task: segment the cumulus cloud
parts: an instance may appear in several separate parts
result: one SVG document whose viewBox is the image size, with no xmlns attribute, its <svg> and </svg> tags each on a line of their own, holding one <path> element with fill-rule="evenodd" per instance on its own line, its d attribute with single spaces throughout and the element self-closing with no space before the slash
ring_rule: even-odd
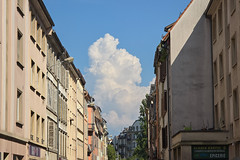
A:
<svg viewBox="0 0 240 160">
<path fill-rule="evenodd" d="M 91 84 L 91 88 L 90 92 L 95 99 L 96 100 L 96 104 L 102 108 L 102 112 L 103 117 L 107 120 L 108 128 L 111 134 L 118 134 L 123 128 L 128 126 L 132 124 L 138 117 L 139 113 L 139 107 L 141 103 L 142 99 L 144 99 L 146 93 L 149 93 L 149 86 L 140 86 L 141 80 L 141 75 L 142 70 L 140 62 L 137 57 L 132 55 L 125 50 L 127 49 L 121 49 L 117 48 L 120 41 L 109 34 L 105 34 L 104 37 L 99 39 L 95 42 L 89 47 L 89 51 L 90 67 L 86 76 L 87 81 L 92 83 L 90 84 L 87 83 L 87 89 Z"/>
</svg>

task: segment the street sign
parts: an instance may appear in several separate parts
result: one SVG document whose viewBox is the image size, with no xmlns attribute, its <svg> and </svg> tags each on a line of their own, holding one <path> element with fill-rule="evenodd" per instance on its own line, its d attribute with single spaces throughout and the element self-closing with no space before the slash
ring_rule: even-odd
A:
<svg viewBox="0 0 240 160">
<path fill-rule="evenodd" d="M 229 155 L 228 150 L 228 146 L 224 145 L 195 145 L 197 146 L 192 146 L 192 159 L 195 160 L 215 160 L 213 159 L 222 160 L 228 160 Z"/>
</svg>

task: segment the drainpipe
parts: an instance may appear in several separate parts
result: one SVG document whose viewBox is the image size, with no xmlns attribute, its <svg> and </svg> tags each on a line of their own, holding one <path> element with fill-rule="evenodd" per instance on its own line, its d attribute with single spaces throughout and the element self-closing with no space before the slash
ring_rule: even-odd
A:
<svg viewBox="0 0 240 160">
<path fill-rule="evenodd" d="M 170 126 L 170 120 L 171 122 L 170 117 L 170 108 L 169 103 L 170 105 L 169 98 L 170 93 L 169 95 L 169 88 L 170 90 L 169 85 L 169 55 L 168 55 L 166 59 L 167 61 L 167 67 L 166 65 L 167 73 L 167 102 L 168 116 L 168 137 L 169 151 L 168 149 L 169 153 L 169 160 L 171 160 L 171 141 Z M 169 54 L 170 54 L 170 48 L 169 50 Z"/>
<path fill-rule="evenodd" d="M 212 109 L 213 117 L 212 115 L 213 119 L 213 129 L 215 129 L 215 120 L 214 116 L 215 117 L 214 102 L 214 84 L 213 69 L 213 51 L 212 40 L 212 36 L 210 36 L 211 50 L 211 73 L 212 83 L 211 88 L 212 86 L 211 90 L 212 88 Z M 213 0 L 210 0 L 210 1 L 207 8 L 205 12 L 207 20 L 208 18 L 210 22 L 210 35 L 212 35 L 212 19 L 211 21 L 212 16 L 207 15 L 207 11 L 208 11 L 210 7 L 213 2 Z"/>
<path fill-rule="evenodd" d="M 57 79 L 57 160 L 59 160 L 59 148 L 60 150 L 59 143 L 59 93 L 60 95 L 59 86 L 59 81 L 61 80 Z"/>
</svg>

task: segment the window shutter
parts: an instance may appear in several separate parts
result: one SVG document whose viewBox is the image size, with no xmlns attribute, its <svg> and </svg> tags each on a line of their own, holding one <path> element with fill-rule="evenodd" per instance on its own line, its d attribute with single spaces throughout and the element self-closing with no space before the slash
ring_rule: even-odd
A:
<svg viewBox="0 0 240 160">
<path fill-rule="evenodd" d="M 69 89 L 69 72 L 70 71 L 66 70 L 66 78 L 65 76 L 66 80 L 66 87 L 65 85 L 66 89 Z"/>
<path fill-rule="evenodd" d="M 49 142 L 48 140 L 49 144 L 49 147 L 53 147 L 54 143 L 54 122 L 50 121 L 49 122 Z"/>
</svg>

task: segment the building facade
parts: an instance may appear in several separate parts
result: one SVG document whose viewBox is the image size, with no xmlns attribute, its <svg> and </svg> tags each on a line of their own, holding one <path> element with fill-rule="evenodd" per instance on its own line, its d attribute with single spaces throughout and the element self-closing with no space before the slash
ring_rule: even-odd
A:
<svg viewBox="0 0 240 160">
<path fill-rule="evenodd" d="M 124 128 L 124 129 L 119 135 L 114 137 L 113 142 L 113 144 L 119 158 L 126 158 L 124 159 L 130 158 L 134 156 L 134 151 L 137 146 L 137 136 L 141 129 L 140 122 L 139 120 L 136 120 L 132 125 L 127 128 Z"/>
<path fill-rule="evenodd" d="M 217 130 L 227 131 L 228 133 L 227 145 L 229 148 L 229 159 L 234 159 L 240 158 L 240 126 L 239 115 L 240 117 L 239 108 L 239 75 L 239 64 L 240 58 L 239 54 L 240 52 L 239 48 L 240 32 L 240 22 L 239 18 L 240 10 L 240 5 L 239 1 L 235 0 L 227 1 L 229 0 L 218 0 L 220 1 L 213 0 L 210 4 L 207 15 L 211 21 L 212 27 L 211 29 L 212 33 L 212 37 L 211 41 L 212 47 L 212 57 L 213 79 L 214 101 L 214 128 Z"/>
<path fill-rule="evenodd" d="M 229 159 L 227 142 L 228 134 L 225 130 L 221 130 L 215 128 L 214 117 L 214 100 L 212 67 L 211 28 L 211 22 L 206 16 L 206 10 L 208 9 L 210 1 L 200 1 L 192 0 L 176 22 L 170 25 L 165 28 L 168 33 L 164 36 L 156 51 L 155 56 L 154 63 L 156 78 L 156 110 L 158 118 L 157 140 L 157 159 L 173 159 L 178 160 L 182 159 L 187 160 L 193 160 L 202 158 L 207 159 L 211 159 L 210 155 L 215 155 L 217 151 L 221 155 L 220 159 Z"/>
<path fill-rule="evenodd" d="M 88 142 L 88 106 L 89 100 L 85 94 L 85 81 L 79 69 L 77 69 L 73 63 L 67 63 L 71 58 L 61 43 L 56 33 L 52 28 L 54 24 L 42 0 L 33 0 L 29 1 L 21 0 L 0 0 L 0 85 L 0 159 L 18 159 L 22 160 L 29 159 L 35 159 L 61 160 L 68 159 L 89 159 L 87 154 L 90 149 Z M 106 159 L 106 136 L 100 138 L 98 149 L 101 159 Z M 101 133 L 106 134 L 106 120 L 100 126 Z"/>
</svg>

